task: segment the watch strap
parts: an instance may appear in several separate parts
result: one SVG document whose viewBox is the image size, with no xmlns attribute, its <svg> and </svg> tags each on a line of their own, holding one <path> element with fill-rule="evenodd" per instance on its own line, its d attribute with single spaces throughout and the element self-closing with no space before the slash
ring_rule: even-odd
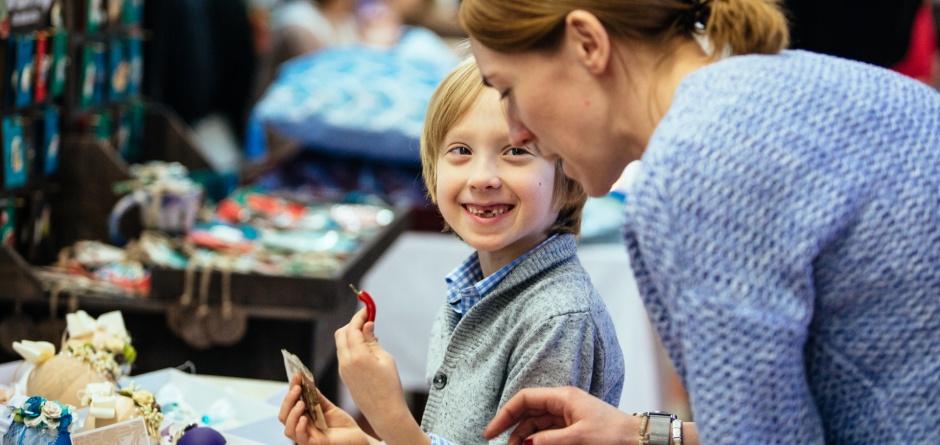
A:
<svg viewBox="0 0 940 445">
<path fill-rule="evenodd" d="M 647 431 L 650 445 L 671 445 L 671 424 L 675 417 L 674 415 L 666 413 L 650 412 L 649 414 L 649 425 Z"/>
</svg>

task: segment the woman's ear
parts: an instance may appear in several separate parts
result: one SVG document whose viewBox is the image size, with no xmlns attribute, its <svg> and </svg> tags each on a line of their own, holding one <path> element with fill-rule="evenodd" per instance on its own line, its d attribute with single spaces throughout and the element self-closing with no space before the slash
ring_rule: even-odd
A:
<svg viewBox="0 0 940 445">
<path fill-rule="evenodd" d="M 611 44 L 609 35 L 603 25 L 597 17 L 591 13 L 583 10 L 575 10 L 567 14 L 565 22 L 566 26 L 565 38 L 567 44 L 572 46 L 579 61 L 592 73 L 597 74 L 606 71 L 611 51 Z"/>
</svg>

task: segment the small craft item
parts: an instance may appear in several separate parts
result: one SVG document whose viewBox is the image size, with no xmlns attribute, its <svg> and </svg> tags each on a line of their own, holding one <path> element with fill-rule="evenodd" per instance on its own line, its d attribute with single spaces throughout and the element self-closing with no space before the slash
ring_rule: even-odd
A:
<svg viewBox="0 0 940 445">
<path fill-rule="evenodd" d="M 202 350 L 212 347 L 212 341 L 206 331 L 205 319 L 209 313 L 208 296 L 212 273 L 211 267 L 203 267 L 200 279 L 199 294 L 199 303 L 195 310 L 185 312 L 181 325 L 181 329 L 180 333 L 183 340 L 192 348 Z"/>
<path fill-rule="evenodd" d="M 113 208 L 108 221 L 111 241 L 122 247 L 127 241 L 119 232 L 120 221 L 125 213 L 133 207 L 139 207 L 142 225 L 146 228 L 173 234 L 183 234 L 193 226 L 202 201 L 203 187 L 189 178 L 187 169 L 179 163 L 170 163 L 155 161 L 142 164 L 132 164 L 130 173 L 135 179 L 115 184 L 115 190 L 119 192 L 131 191 L 118 201 Z"/>
<path fill-rule="evenodd" d="M 184 289 L 178 302 L 167 307 L 166 312 L 167 324 L 170 331 L 178 337 L 182 337 L 182 334 L 185 322 L 189 321 L 189 313 L 195 310 L 193 303 L 193 288 L 195 279 L 196 261 L 191 261 L 184 270 Z"/>
<path fill-rule="evenodd" d="M 187 424 L 175 423 L 171 423 L 163 428 L 160 433 L 160 445 L 177 445 L 182 437 L 189 431 L 197 427 L 197 424 L 193 423 Z"/>
<path fill-rule="evenodd" d="M 68 339 L 63 348 L 63 353 L 82 357 L 87 353 L 94 353 L 95 357 L 87 359 L 98 371 L 107 375 L 111 381 L 116 381 L 129 373 L 131 365 L 136 361 L 137 353 L 131 342 L 131 338 L 126 329 L 121 311 L 113 311 L 102 314 L 96 319 L 81 310 L 66 315 Z"/>
<path fill-rule="evenodd" d="M 234 224 L 247 223 L 260 228 L 297 228 L 305 219 L 308 209 L 305 205 L 262 193 L 251 189 L 238 189 L 228 197 L 219 202 L 216 209 L 216 216 L 219 220 Z"/>
<path fill-rule="evenodd" d="M 197 223 L 186 233 L 186 240 L 198 247 L 236 254 L 247 254 L 256 248 L 256 241 L 260 235 L 259 231 L 249 226 L 236 226 L 223 223 Z"/>
<path fill-rule="evenodd" d="M 236 344 L 244 338 L 247 327 L 247 315 L 243 309 L 234 304 L 231 291 L 231 277 L 234 260 L 229 260 L 221 271 L 221 305 L 211 309 L 205 320 L 205 328 L 211 340 L 215 344 L 225 346 L 231 346 Z"/>
<path fill-rule="evenodd" d="M 148 433 L 151 438 L 160 440 L 160 426 L 163 421 L 163 415 L 160 406 L 151 392 L 143 389 L 131 382 L 128 386 L 117 391 L 118 398 L 116 403 L 115 416 L 118 422 L 138 417 L 143 418 L 146 424 Z"/>
<path fill-rule="evenodd" d="M 160 426 L 164 418 L 160 406 L 156 401 L 152 393 L 137 386 L 132 381 L 127 388 L 116 390 L 111 382 L 89 384 L 81 393 L 81 400 L 82 406 L 89 406 L 89 417 L 86 423 L 86 429 L 100 428 L 140 417 L 145 421 L 148 435 L 154 439 L 160 439 Z M 87 425 L 93 421 L 91 425 Z"/>
<path fill-rule="evenodd" d="M 7 353 L 12 354 L 16 352 L 13 348 L 13 344 L 17 339 L 26 338 L 37 338 L 37 329 L 33 320 L 22 312 L 22 301 L 18 298 L 14 300 L 14 309 L 12 314 L 10 314 L 0 322 L 0 344 Z"/>
<path fill-rule="evenodd" d="M 150 265 L 157 265 L 177 269 L 185 269 L 190 263 L 186 255 L 176 250 L 177 242 L 172 238 L 162 232 L 151 230 L 144 230 L 136 243 L 129 243 L 127 248 L 128 252 L 128 256 Z"/>
<path fill-rule="evenodd" d="M 115 311 L 103 314 L 97 320 L 80 310 L 74 313 L 66 315 L 68 338 L 60 353 L 55 354 L 55 346 L 48 342 L 23 341 L 14 343 L 14 348 L 23 358 L 34 366 L 27 378 L 27 393 L 61 401 L 76 406 L 80 405 L 79 392 L 91 383 L 115 382 L 129 371 L 129 367 L 136 359 L 136 351 L 131 344 L 120 311 Z"/>
<path fill-rule="evenodd" d="M 186 430 L 176 443 L 177 445 L 223 445 L 227 443 L 225 437 L 220 433 L 214 429 L 203 426 L 199 426 Z"/>
<path fill-rule="evenodd" d="M 132 260 L 124 260 L 99 267 L 94 271 L 94 275 L 97 279 L 113 285 L 125 291 L 136 295 L 145 296 L 149 295 L 152 282 L 150 272 L 140 261 Z"/>
<path fill-rule="evenodd" d="M 374 301 L 368 293 L 364 291 L 357 290 L 354 285 L 350 284 L 350 288 L 355 292 L 357 296 L 359 301 L 363 302 L 366 308 L 367 312 L 367 321 L 374 322 L 376 314 L 376 309 Z"/>
<path fill-rule="evenodd" d="M 89 383 L 98 383 L 107 381 L 107 377 L 103 376 L 93 368 L 78 358 L 62 354 L 55 354 L 55 346 L 48 342 L 36 342 L 25 340 L 14 343 L 14 349 L 28 362 L 35 366 L 29 373 L 26 386 L 27 394 L 41 396 L 48 399 L 58 400 L 64 403 L 76 406 L 81 403 L 77 393 Z"/>
<path fill-rule="evenodd" d="M 300 374 L 301 378 L 301 397 L 304 402 L 306 413 L 315 426 L 322 431 L 326 431 L 328 427 L 325 421 L 316 388 L 313 375 L 311 372 L 296 355 L 282 349 L 283 358 L 288 380 L 290 382 L 295 374 Z"/>
<path fill-rule="evenodd" d="M 113 382 L 101 382 L 99 383 L 90 383 L 83 389 L 79 391 L 79 395 L 81 402 L 81 406 L 89 408 L 88 415 L 85 425 L 87 429 L 92 429 L 112 424 L 116 422 L 117 417 L 116 413 L 117 401 L 117 397 Z"/>
<path fill-rule="evenodd" d="M 22 395 L 17 395 L 12 398 L 7 406 L 0 406 L 0 417 L 8 419 L 12 416 L 11 422 L 7 423 L 0 418 L 0 443 L 5 443 L 27 445 L 71 445 L 70 436 L 73 429 L 77 429 L 79 423 L 75 417 L 75 407 L 56 400 L 52 400 L 38 396 L 29 397 Z"/>
</svg>

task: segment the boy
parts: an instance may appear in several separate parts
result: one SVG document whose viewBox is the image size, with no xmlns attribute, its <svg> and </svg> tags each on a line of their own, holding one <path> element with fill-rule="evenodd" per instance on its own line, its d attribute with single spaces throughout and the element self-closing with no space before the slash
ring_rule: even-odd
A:
<svg viewBox="0 0 940 445">
<path fill-rule="evenodd" d="M 564 176 L 560 163 L 541 157 L 535 149 L 510 146 L 508 129 L 497 92 L 483 85 L 474 60 L 465 61 L 444 79 L 430 100 L 421 147 L 424 177 L 431 200 L 437 204 L 446 223 L 445 230 L 453 232 L 477 251 L 447 276 L 448 295 L 433 328 L 428 360 L 429 396 L 420 428 L 406 406 L 394 359 L 382 349 L 374 335 L 374 325 L 361 310 L 336 336 L 340 375 L 356 403 L 378 435 L 388 444 L 483 443 L 482 430 L 503 404 L 522 387 L 577 386 L 616 406 L 622 390 L 624 373 L 622 353 L 605 306 L 577 258 L 575 241 L 586 196 L 580 186 Z M 279 417 L 286 427 L 285 434 L 300 444 L 369 443 L 377 440 L 363 433 L 348 415 L 327 402 L 323 408 L 329 428 L 325 434 L 313 428 L 303 414 L 296 380 L 283 403 Z M 494 442 L 506 443 L 507 434 Z"/>
</svg>

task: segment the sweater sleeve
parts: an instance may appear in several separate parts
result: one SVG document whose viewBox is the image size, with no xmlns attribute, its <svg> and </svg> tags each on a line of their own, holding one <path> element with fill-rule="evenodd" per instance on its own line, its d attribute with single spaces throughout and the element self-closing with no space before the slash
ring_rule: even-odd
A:
<svg viewBox="0 0 940 445">
<path fill-rule="evenodd" d="M 571 312 L 544 319 L 535 326 L 529 326 L 522 331 L 522 335 L 510 359 L 507 376 L 500 403 L 501 407 L 521 389 L 532 387 L 576 386 L 614 405 L 619 402 L 623 378 L 623 363 L 617 351 L 605 351 L 606 344 L 599 338 L 598 327 L 589 312 Z"/>
</svg>

